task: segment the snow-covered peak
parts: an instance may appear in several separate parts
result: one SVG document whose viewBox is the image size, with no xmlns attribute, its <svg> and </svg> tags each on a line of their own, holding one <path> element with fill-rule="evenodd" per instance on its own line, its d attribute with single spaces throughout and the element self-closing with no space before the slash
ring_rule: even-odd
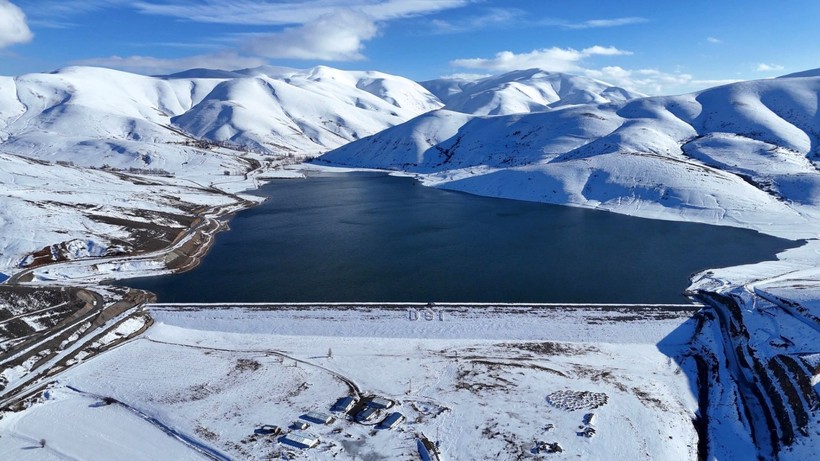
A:
<svg viewBox="0 0 820 461">
<path fill-rule="evenodd" d="M 617 102 L 645 96 L 592 78 L 536 69 L 519 70 L 471 81 L 459 78 L 433 80 L 420 83 L 445 103 L 447 109 L 477 115 L 500 115 L 541 111 L 562 106 L 579 104 Z"/>
</svg>

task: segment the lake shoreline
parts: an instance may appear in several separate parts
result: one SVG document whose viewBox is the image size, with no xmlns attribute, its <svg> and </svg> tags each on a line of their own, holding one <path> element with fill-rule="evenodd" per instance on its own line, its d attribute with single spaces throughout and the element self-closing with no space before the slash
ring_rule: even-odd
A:
<svg viewBox="0 0 820 461">
<path fill-rule="evenodd" d="M 214 273 L 209 276 L 187 273 L 168 279 L 177 294 L 193 279 L 204 278 L 194 293 L 213 291 L 216 284 L 224 297 L 207 298 L 163 297 L 162 284 L 143 277 L 129 284 L 154 292 L 157 285 L 161 301 L 196 302 L 329 302 L 333 301 L 448 302 L 682 302 L 693 276 L 714 267 L 754 263 L 802 243 L 768 236 L 757 231 L 691 223 L 654 220 L 535 202 L 483 197 L 463 192 L 423 187 L 412 177 L 394 177 L 388 172 L 320 172 L 317 176 L 308 172 L 305 182 L 271 181 L 253 195 L 271 198 L 230 218 L 231 232 L 218 238 L 227 248 L 207 252 L 213 267 L 202 268 L 201 262 L 187 264 L 185 268 Z M 621 278 L 649 293 L 659 293 L 670 275 L 662 273 L 681 264 L 690 264 L 679 277 L 674 294 L 626 297 L 616 294 L 626 289 L 615 283 L 612 297 L 594 286 Z M 548 290 L 568 293 L 571 285 L 577 293 L 595 290 L 600 294 L 549 297 Z M 246 294 L 244 298 L 230 297 L 239 289 Z M 269 285 L 277 285 L 281 291 L 270 291 Z M 612 270 L 613 265 L 621 266 L 621 273 Z M 736 241 L 750 241 L 748 248 Z M 685 262 L 701 258 L 701 263 Z M 649 233 L 636 238 L 635 233 Z"/>
</svg>

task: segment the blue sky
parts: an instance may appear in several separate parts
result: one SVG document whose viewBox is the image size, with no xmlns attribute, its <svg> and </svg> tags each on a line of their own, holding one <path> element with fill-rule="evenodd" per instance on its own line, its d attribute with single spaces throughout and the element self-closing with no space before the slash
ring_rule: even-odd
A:
<svg viewBox="0 0 820 461">
<path fill-rule="evenodd" d="M 49 71 L 69 65 L 95 65 L 148 74 L 165 74 L 195 67 L 238 69 L 266 64 L 303 68 L 321 64 L 347 69 L 379 70 L 421 80 L 459 74 L 491 74 L 529 67 L 586 75 L 650 94 L 670 94 L 691 91 L 730 81 L 763 78 L 820 67 L 815 24 L 820 15 L 820 0 L 792 0 L 785 2 L 754 0 L 687 1 L 485 0 L 0 0 L 0 76 Z"/>
</svg>

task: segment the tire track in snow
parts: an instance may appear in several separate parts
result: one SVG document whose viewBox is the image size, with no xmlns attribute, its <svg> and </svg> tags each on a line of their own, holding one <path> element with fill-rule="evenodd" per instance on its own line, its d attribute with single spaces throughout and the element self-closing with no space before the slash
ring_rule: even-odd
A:
<svg viewBox="0 0 820 461">
<path fill-rule="evenodd" d="M 139 338 L 139 339 L 159 344 L 170 345 L 189 348 L 224 352 L 241 353 L 248 353 L 269 354 L 300 363 L 319 369 L 330 374 L 346 384 L 355 395 L 360 398 L 362 394 L 362 390 L 354 380 L 336 371 L 321 365 L 316 364 L 302 359 L 297 358 L 276 350 L 258 350 L 236 349 L 230 349 L 191 345 L 182 343 L 177 343 L 158 340 L 150 338 Z"/>
<path fill-rule="evenodd" d="M 216 461 L 231 461 L 230 457 L 213 448 L 206 445 L 165 424 L 158 419 L 149 415 L 134 407 L 128 404 L 112 398 L 89 392 L 84 391 L 70 385 L 66 385 L 66 388 L 79 394 L 101 400 L 110 401 L 128 410 L 147 422 L 151 424 L 170 436 L 178 440 L 192 449 Z"/>
</svg>

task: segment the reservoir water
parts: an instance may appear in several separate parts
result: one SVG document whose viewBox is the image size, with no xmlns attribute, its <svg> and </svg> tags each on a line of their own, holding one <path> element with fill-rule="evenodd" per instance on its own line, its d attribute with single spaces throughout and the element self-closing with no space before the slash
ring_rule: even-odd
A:
<svg viewBox="0 0 820 461">
<path fill-rule="evenodd" d="M 232 218 L 229 231 L 218 235 L 214 246 L 198 268 L 186 273 L 126 281 L 127 285 L 155 292 L 161 302 L 264 302 L 367 301 L 665 303 L 688 302 L 682 293 L 689 283 L 689 276 L 696 271 L 772 259 L 777 252 L 800 244 L 741 229 L 635 218 L 604 212 L 527 202 L 489 198 L 423 187 L 413 180 L 372 173 L 321 175 L 304 180 L 275 180 L 259 190 L 269 200 Z"/>
</svg>

